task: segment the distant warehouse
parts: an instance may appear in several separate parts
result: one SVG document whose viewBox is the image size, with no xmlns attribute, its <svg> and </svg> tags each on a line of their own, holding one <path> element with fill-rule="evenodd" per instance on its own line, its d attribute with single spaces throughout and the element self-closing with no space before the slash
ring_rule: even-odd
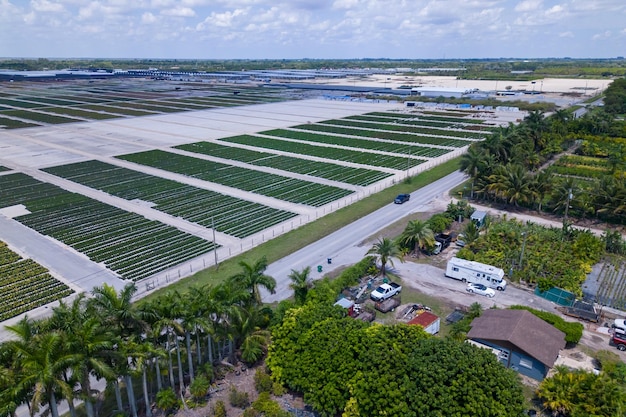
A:
<svg viewBox="0 0 626 417">
<path fill-rule="evenodd" d="M 465 95 L 473 94 L 479 91 L 477 88 L 468 89 L 464 88 L 455 88 L 433 87 L 415 87 L 411 89 L 411 95 L 426 97 L 450 97 L 459 98 Z"/>
</svg>

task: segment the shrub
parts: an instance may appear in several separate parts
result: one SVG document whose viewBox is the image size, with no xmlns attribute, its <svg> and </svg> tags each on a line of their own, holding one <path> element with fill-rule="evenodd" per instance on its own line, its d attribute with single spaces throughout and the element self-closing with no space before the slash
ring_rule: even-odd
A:
<svg viewBox="0 0 626 417">
<path fill-rule="evenodd" d="M 288 417 L 292 415 L 289 412 L 282 410 L 279 404 L 275 401 L 271 399 L 269 393 L 265 392 L 260 394 L 257 400 L 252 404 L 252 408 L 257 411 L 261 414 L 266 417 Z"/>
<path fill-rule="evenodd" d="M 176 394 L 172 388 L 164 389 L 158 392 L 156 396 L 156 404 L 158 408 L 164 411 L 166 415 L 170 413 L 174 408 L 178 406 L 179 403 Z"/>
<path fill-rule="evenodd" d="M 287 391 L 287 389 L 281 384 L 277 382 L 274 382 L 272 386 L 272 393 L 276 396 L 280 396 L 284 395 Z"/>
<path fill-rule="evenodd" d="M 193 381 L 190 385 L 190 392 L 194 399 L 198 400 L 203 398 L 207 395 L 210 384 L 209 380 L 202 375 L 198 375 Z"/>
<path fill-rule="evenodd" d="M 254 377 L 255 389 L 260 393 L 271 392 L 273 387 L 273 383 L 270 376 L 262 368 L 258 368 L 255 373 Z"/>
<path fill-rule="evenodd" d="M 510 306 L 510 309 L 527 310 L 539 318 L 554 326 L 556 328 L 562 331 L 566 334 L 565 341 L 569 343 L 577 344 L 581 339 L 584 327 L 581 323 L 575 322 L 568 322 L 555 314 L 534 309 L 529 307 L 518 305 Z"/>
<path fill-rule="evenodd" d="M 235 386 L 231 386 L 229 394 L 229 401 L 232 406 L 243 409 L 247 408 L 250 404 L 248 393 L 244 392 L 238 391 Z"/>
<path fill-rule="evenodd" d="M 218 400 L 215 405 L 215 407 L 213 412 L 213 416 L 216 417 L 227 417 L 227 415 L 226 408 L 224 403 L 222 400 Z"/>
</svg>

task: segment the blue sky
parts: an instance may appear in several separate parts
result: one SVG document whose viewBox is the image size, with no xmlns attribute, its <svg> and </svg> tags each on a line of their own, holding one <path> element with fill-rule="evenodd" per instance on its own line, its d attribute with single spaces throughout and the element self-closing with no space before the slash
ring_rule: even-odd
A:
<svg viewBox="0 0 626 417">
<path fill-rule="evenodd" d="M 415 59 L 516 57 L 521 58 L 561 57 L 586 58 L 626 56 L 626 0 L 296 0 L 21 0 L 0 0 L 0 57 L 90 58 L 103 57 L 115 58 L 240 59 L 353 58 L 402 58 Z"/>
</svg>

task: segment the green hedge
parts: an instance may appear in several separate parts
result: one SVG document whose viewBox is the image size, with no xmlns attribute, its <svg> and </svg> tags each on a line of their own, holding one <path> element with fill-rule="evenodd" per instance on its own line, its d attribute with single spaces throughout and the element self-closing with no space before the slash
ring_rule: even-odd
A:
<svg viewBox="0 0 626 417">
<path fill-rule="evenodd" d="M 559 330 L 563 331 L 566 335 L 565 339 L 567 343 L 572 343 L 577 344 L 581 338 L 584 326 L 580 323 L 576 322 L 570 322 L 566 321 L 558 315 L 551 313 L 534 309 L 529 307 L 518 305 L 510 306 L 510 309 L 521 310 L 527 310 L 539 318 L 552 325 Z"/>
</svg>

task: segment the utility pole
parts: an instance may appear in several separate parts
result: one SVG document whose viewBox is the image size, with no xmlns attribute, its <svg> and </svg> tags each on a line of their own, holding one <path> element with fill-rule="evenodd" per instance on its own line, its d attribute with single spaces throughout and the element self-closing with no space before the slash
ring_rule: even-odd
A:
<svg viewBox="0 0 626 417">
<path fill-rule="evenodd" d="M 212 229 L 214 248 L 214 252 L 216 269 L 220 268 L 219 267 L 218 263 L 217 246 L 216 240 L 215 231 L 214 217 L 212 215 Z"/>
<path fill-rule="evenodd" d="M 567 219 L 569 206 L 570 206 L 570 202 L 573 197 L 571 188 L 569 188 L 568 191 L 567 199 L 564 216 L 564 223 L 565 223 Z"/>
<path fill-rule="evenodd" d="M 520 271 L 522 269 L 522 265 L 525 248 L 526 243 L 527 233 L 526 232 L 522 232 L 521 234 L 523 238 L 522 249 L 520 255 L 519 263 L 519 267 Z"/>
</svg>

